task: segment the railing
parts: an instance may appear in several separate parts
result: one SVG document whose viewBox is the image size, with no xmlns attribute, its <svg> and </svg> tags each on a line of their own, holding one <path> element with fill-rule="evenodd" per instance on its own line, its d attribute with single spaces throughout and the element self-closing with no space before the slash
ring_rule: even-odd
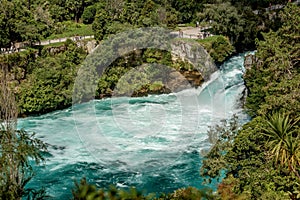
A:
<svg viewBox="0 0 300 200">
<path fill-rule="evenodd" d="M 194 33 L 188 33 L 191 29 L 185 30 L 186 31 L 171 32 L 171 35 L 175 36 L 173 37 L 181 38 L 198 39 L 203 39 L 214 35 L 207 31 L 212 28 L 211 26 L 207 26 L 205 27 L 194 28 L 191 30 L 193 30 Z"/>
<path fill-rule="evenodd" d="M 33 44 L 34 45 L 38 46 L 45 45 L 53 44 L 57 43 L 64 42 L 68 39 L 70 39 L 76 42 L 77 41 L 88 39 L 90 39 L 94 38 L 94 35 L 89 35 L 91 36 L 80 36 L 68 37 L 55 39 L 49 40 L 40 41 Z M 6 48 L 0 48 L 0 54 L 8 54 L 16 52 L 24 51 L 25 49 L 25 47 L 30 46 L 28 42 L 19 42 L 21 43 L 16 43 L 11 46 L 12 47 Z"/>
<path fill-rule="evenodd" d="M 68 39 L 70 39 L 74 41 L 78 41 L 88 39 L 94 38 L 94 35 L 89 35 L 91 36 L 79 36 L 69 37 L 56 39 L 48 40 L 37 42 L 33 45 L 38 45 L 36 46 L 43 45 L 47 45 L 57 43 L 64 42 Z"/>
</svg>

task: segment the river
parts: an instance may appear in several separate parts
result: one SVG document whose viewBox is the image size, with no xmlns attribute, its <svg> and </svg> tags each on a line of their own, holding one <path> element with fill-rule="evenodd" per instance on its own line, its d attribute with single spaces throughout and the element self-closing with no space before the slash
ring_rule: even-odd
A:
<svg viewBox="0 0 300 200">
<path fill-rule="evenodd" d="M 176 93 L 135 98 L 124 97 L 91 101 L 71 108 L 36 117 L 30 117 L 19 120 L 18 127 L 35 132 L 39 138 L 49 144 L 49 154 L 45 155 L 46 160 L 44 164 L 35 168 L 36 175 L 27 186 L 39 188 L 44 187 L 49 195 L 56 199 L 69 199 L 72 195 L 71 190 L 74 186 L 74 180 L 78 181 L 85 176 L 89 182 L 101 187 L 107 187 L 112 184 L 122 188 L 133 186 L 148 193 L 153 192 L 171 192 L 180 187 L 193 186 L 199 188 L 208 187 L 215 188 L 215 184 L 207 185 L 202 185 L 202 179 L 199 174 L 202 156 L 200 151 L 209 149 L 210 145 L 207 140 L 207 128 L 223 119 L 229 119 L 233 114 L 237 114 L 243 123 L 249 118 L 243 112 L 240 101 L 245 86 L 242 77 L 245 70 L 243 66 L 244 54 L 232 57 L 221 66 L 220 70 L 211 75 L 210 80 L 204 83 L 199 89 L 189 89 Z"/>
</svg>

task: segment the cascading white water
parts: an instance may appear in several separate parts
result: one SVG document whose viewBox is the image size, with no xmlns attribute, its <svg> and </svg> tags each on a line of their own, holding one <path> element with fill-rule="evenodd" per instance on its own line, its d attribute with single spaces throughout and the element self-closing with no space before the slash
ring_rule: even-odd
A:
<svg viewBox="0 0 300 200">
<path fill-rule="evenodd" d="M 244 86 L 242 76 L 244 69 L 243 65 L 244 55 L 240 55 L 232 58 L 223 65 L 220 70 L 211 75 L 211 79 L 200 88 L 186 90 L 176 93 L 136 98 L 129 98 L 125 97 L 91 101 L 85 104 L 77 105 L 72 108 L 36 117 L 30 117 L 19 120 L 19 128 L 23 127 L 28 131 L 36 132 L 38 137 L 51 145 L 44 166 L 36 167 L 36 175 L 30 183 L 28 187 L 45 187 L 48 194 L 57 199 L 68 199 L 71 195 L 71 190 L 74 186 L 74 180 L 78 181 L 83 177 L 87 177 L 88 181 L 96 184 L 100 187 L 106 187 L 112 184 L 122 187 L 134 186 L 147 192 L 170 192 L 178 188 L 187 186 L 204 187 L 199 172 L 202 157 L 199 151 L 209 148 L 210 144 L 207 141 L 207 133 L 208 126 L 212 125 L 222 119 L 229 118 L 234 114 L 238 114 L 242 122 L 247 120 L 247 115 L 243 113 L 240 102 Z"/>
</svg>

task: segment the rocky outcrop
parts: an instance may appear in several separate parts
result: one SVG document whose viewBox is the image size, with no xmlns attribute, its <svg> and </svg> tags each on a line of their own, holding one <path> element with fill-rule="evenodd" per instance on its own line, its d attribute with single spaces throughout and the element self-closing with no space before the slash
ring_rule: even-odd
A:
<svg viewBox="0 0 300 200">
<path fill-rule="evenodd" d="M 197 70 L 189 70 L 187 71 L 181 71 L 181 72 L 186 79 L 190 84 L 193 87 L 197 87 L 201 86 L 201 85 L 204 81 L 204 80 L 201 73 Z"/>
<path fill-rule="evenodd" d="M 155 87 L 157 88 L 150 89 L 148 85 L 146 85 L 142 87 L 138 90 L 133 92 L 134 93 L 130 96 L 133 97 L 139 97 L 146 96 L 150 94 L 166 94 L 171 93 L 171 90 L 165 86 Z"/>
<path fill-rule="evenodd" d="M 256 56 L 252 54 L 249 54 L 245 56 L 244 62 L 244 66 L 246 70 L 246 71 L 251 69 L 254 64 L 259 64 L 259 62 Z M 245 85 L 245 89 L 243 90 L 242 95 L 240 99 L 240 101 L 243 107 L 244 105 L 245 107 L 247 97 L 249 93 L 249 89 L 248 89 L 246 80 L 244 80 Z M 247 72 L 245 72 L 244 77 L 246 73 Z"/>
<path fill-rule="evenodd" d="M 97 40 L 91 40 L 89 41 L 79 41 L 76 43 L 78 47 L 83 47 L 86 51 L 88 54 L 92 53 L 94 49 L 95 49 L 97 44 L 96 41 Z"/>
<path fill-rule="evenodd" d="M 78 47 L 82 47 L 88 54 L 93 52 L 93 51 L 96 47 L 97 44 L 95 40 L 86 41 L 82 40 L 81 41 L 77 41 L 76 44 Z M 66 44 L 65 46 L 64 44 L 60 46 L 55 46 L 45 47 L 43 51 L 47 52 L 50 55 L 55 55 L 63 52 L 67 50 Z"/>
<path fill-rule="evenodd" d="M 210 75 L 218 69 L 205 49 L 199 44 L 192 41 L 186 41 L 178 40 L 171 44 L 172 52 L 172 60 L 176 63 L 182 63 L 182 67 L 176 70 L 174 68 L 166 71 L 162 70 L 162 75 L 161 80 L 164 80 L 162 85 L 158 87 L 153 88 L 151 84 L 147 84 L 140 87 L 138 90 L 129 92 L 128 94 L 118 94 L 118 91 L 108 91 L 104 94 L 99 95 L 100 98 L 104 98 L 114 96 L 130 96 L 134 97 L 141 96 L 146 96 L 149 94 L 160 94 L 173 92 L 177 92 L 193 87 L 197 87 L 201 86 L 203 82 L 209 79 Z M 140 53 L 136 52 L 136 56 L 141 56 Z M 190 63 L 190 67 L 186 68 L 188 62 Z"/>
<path fill-rule="evenodd" d="M 204 48 L 200 44 L 195 41 L 176 40 L 171 46 L 172 50 L 172 54 L 173 60 L 177 60 L 180 59 L 184 61 L 186 61 L 192 64 L 197 71 L 201 74 L 204 79 L 204 80 L 208 80 L 210 76 L 213 72 L 217 71 L 217 68 L 210 56 Z"/>
<path fill-rule="evenodd" d="M 173 92 L 177 92 L 193 87 L 199 87 L 204 81 L 204 80 L 200 72 L 196 70 L 182 70 L 178 71 L 174 70 L 170 70 L 168 74 L 165 75 L 167 76 L 166 83 L 165 81 L 162 85 L 148 84 L 143 85 L 137 90 L 125 94 L 121 93 L 120 95 L 118 90 L 116 91 L 108 90 L 104 93 L 100 94 L 99 97 L 100 99 L 115 96 L 126 96 L 137 97 L 146 96 L 150 94 L 167 94 Z"/>
<path fill-rule="evenodd" d="M 56 47 L 47 47 L 43 49 L 44 52 L 48 52 L 46 53 L 50 55 L 55 55 L 66 51 L 67 49 L 68 48 L 64 45 Z"/>
<path fill-rule="evenodd" d="M 247 70 L 251 69 L 252 66 L 255 62 L 256 64 L 258 60 L 255 55 L 249 54 L 245 56 L 244 65 L 245 69 Z"/>
</svg>

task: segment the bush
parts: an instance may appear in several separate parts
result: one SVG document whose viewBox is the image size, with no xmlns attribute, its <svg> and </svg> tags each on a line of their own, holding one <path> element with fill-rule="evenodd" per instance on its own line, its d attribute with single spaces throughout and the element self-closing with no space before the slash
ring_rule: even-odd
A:
<svg viewBox="0 0 300 200">
<path fill-rule="evenodd" d="M 94 16 L 96 15 L 96 8 L 93 6 L 89 6 L 87 7 L 86 7 L 82 15 L 82 19 L 84 24 L 92 24 L 95 18 Z"/>
<path fill-rule="evenodd" d="M 234 48 L 230 43 L 230 42 L 227 37 L 221 36 L 213 36 L 202 40 L 198 40 L 200 44 L 202 44 L 207 51 L 217 64 L 218 63 L 222 63 L 234 53 Z"/>
</svg>

